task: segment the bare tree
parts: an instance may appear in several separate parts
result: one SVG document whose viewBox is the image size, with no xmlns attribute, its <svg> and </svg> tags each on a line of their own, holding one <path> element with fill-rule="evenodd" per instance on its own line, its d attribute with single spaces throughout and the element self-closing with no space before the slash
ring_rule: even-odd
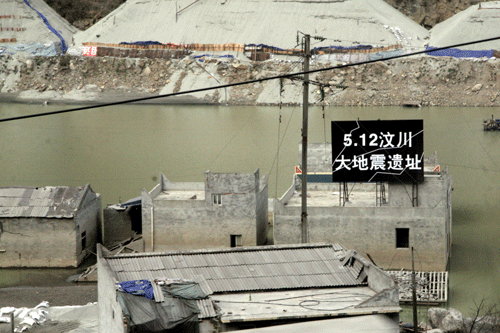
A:
<svg viewBox="0 0 500 333">
<path fill-rule="evenodd" d="M 464 318 L 462 333 L 500 333 L 500 301 L 489 303 L 488 304 L 487 299 L 483 298 L 479 303 L 474 302 L 475 306 L 472 312 L 471 317 Z"/>
</svg>

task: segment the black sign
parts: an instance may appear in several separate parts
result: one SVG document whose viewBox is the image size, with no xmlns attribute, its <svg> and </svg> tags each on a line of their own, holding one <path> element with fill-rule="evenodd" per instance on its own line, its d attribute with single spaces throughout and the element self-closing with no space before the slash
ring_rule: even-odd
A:
<svg viewBox="0 0 500 333">
<path fill-rule="evenodd" d="M 332 145 L 332 160 L 333 182 L 392 182 L 417 183 L 423 181 L 423 120 L 391 120 L 361 121 L 337 121 L 331 123 Z"/>
</svg>

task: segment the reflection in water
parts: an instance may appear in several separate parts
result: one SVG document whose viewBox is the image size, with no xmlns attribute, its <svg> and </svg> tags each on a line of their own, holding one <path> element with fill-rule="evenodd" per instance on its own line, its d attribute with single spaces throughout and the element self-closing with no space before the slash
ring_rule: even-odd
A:
<svg viewBox="0 0 500 333">
<path fill-rule="evenodd" d="M 302 107 L 249 107 L 126 105 L 10 122 L 0 123 L 0 162 L 2 166 L 0 186 L 79 186 L 89 182 L 94 190 L 102 194 L 103 204 L 114 203 L 139 196 L 142 188 L 149 190 L 156 184 L 159 171 L 172 181 L 203 181 L 203 171 L 224 172 L 252 172 L 259 167 L 261 174 L 269 174 L 269 193 L 271 197 L 280 197 L 291 184 L 294 166 L 299 163 L 298 147 L 301 139 Z M 500 295 L 499 252 L 498 240 L 500 235 L 497 213 L 500 194 L 500 132 L 483 132 L 482 121 L 500 110 L 489 108 L 432 108 L 410 109 L 395 107 L 380 107 L 350 108 L 332 107 L 325 110 L 325 120 L 321 108 L 309 108 L 309 143 L 329 141 L 331 120 L 424 119 L 425 153 L 430 154 L 437 152 L 441 167 L 448 167 L 453 180 L 453 240 L 450 282 L 450 305 L 467 313 L 484 295 L 497 300 Z M 15 104 L 0 104 L 0 118 L 63 108 L 54 106 L 45 107 Z M 50 280 L 41 277 L 48 273 L 42 270 L 43 274 L 32 279 L 15 272 L 11 282 L 6 281 L 8 275 L 2 273 L 0 284 L 29 284 Z M 57 273 L 54 273 L 54 284 L 58 283 Z"/>
<path fill-rule="evenodd" d="M 16 268 L 2 269 L 0 276 L 0 287 L 30 286 L 31 287 L 36 286 L 45 287 L 69 285 L 73 285 L 74 283 L 68 280 L 71 276 L 80 275 L 86 270 L 86 268 L 96 263 L 96 256 L 90 256 L 77 268 L 64 268 L 50 269 L 38 268 L 40 269 Z"/>
</svg>

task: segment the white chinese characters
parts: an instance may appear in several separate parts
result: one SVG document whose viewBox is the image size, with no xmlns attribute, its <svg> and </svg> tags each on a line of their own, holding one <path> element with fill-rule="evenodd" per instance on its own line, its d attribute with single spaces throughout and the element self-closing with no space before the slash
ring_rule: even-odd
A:
<svg viewBox="0 0 500 333">
<path fill-rule="evenodd" d="M 409 153 L 403 159 L 403 156 L 399 154 L 390 155 L 380 154 L 372 154 L 367 156 L 363 155 L 355 156 L 351 159 L 347 158 L 343 155 L 340 155 L 334 162 L 334 172 L 343 169 L 349 170 L 356 169 L 362 171 L 372 170 L 393 171 L 402 171 L 406 169 L 413 170 L 420 170 L 422 167 L 422 159 L 416 154 L 412 157 Z"/>
</svg>

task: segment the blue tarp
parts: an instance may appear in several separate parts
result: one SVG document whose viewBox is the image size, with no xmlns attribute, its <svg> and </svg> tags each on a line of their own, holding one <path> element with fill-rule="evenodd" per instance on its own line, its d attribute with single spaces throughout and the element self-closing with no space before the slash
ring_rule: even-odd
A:
<svg viewBox="0 0 500 333">
<path fill-rule="evenodd" d="M 32 7 L 28 1 L 29 0 L 24 0 L 25 3 L 40 16 L 45 24 L 51 32 L 52 32 L 60 39 L 61 43 L 61 48 L 63 53 L 65 53 L 67 51 L 67 47 L 64 39 L 59 33 L 56 29 L 53 28 L 43 14 L 42 14 Z"/>
<path fill-rule="evenodd" d="M 312 50 L 313 51 L 323 51 L 332 49 L 339 50 L 362 50 L 371 49 L 374 47 L 371 45 L 359 45 L 355 46 L 346 47 L 342 46 L 335 46 L 317 47 Z"/>
<path fill-rule="evenodd" d="M 142 204 L 142 197 L 138 197 L 131 199 L 125 202 L 120 204 L 121 207 L 139 206 Z"/>
<path fill-rule="evenodd" d="M 435 56 L 449 56 L 459 58 L 480 58 L 485 57 L 489 58 L 493 57 L 493 50 L 463 50 L 451 48 L 450 49 L 446 49 L 430 52 L 429 51 L 437 49 L 436 47 L 426 46 L 426 55 Z"/>
<path fill-rule="evenodd" d="M 154 298 L 154 292 L 152 284 L 147 280 L 133 280 L 131 281 L 119 282 L 118 285 L 119 290 L 133 295 L 139 296 L 143 296 L 148 299 L 153 300 Z"/>
<path fill-rule="evenodd" d="M 378 60 L 395 57 L 400 56 L 404 54 L 404 51 L 402 50 L 395 50 L 391 51 L 385 51 L 377 53 L 368 53 L 367 56 L 367 60 L 373 61 L 374 60 Z"/>
<path fill-rule="evenodd" d="M 33 56 L 55 56 L 61 52 L 60 46 L 61 46 L 59 42 L 53 42 L 46 44 L 42 43 L 38 43 L 32 42 L 33 43 L 15 44 L 0 44 L 0 56 L 8 54 L 13 55 L 19 52 L 24 52 L 28 53 Z"/>
<path fill-rule="evenodd" d="M 198 59 L 200 62 L 204 62 L 204 57 L 221 58 L 234 58 L 234 56 L 232 55 L 219 55 L 203 54 L 204 55 L 200 55 L 194 56 L 194 59 Z"/>
</svg>

